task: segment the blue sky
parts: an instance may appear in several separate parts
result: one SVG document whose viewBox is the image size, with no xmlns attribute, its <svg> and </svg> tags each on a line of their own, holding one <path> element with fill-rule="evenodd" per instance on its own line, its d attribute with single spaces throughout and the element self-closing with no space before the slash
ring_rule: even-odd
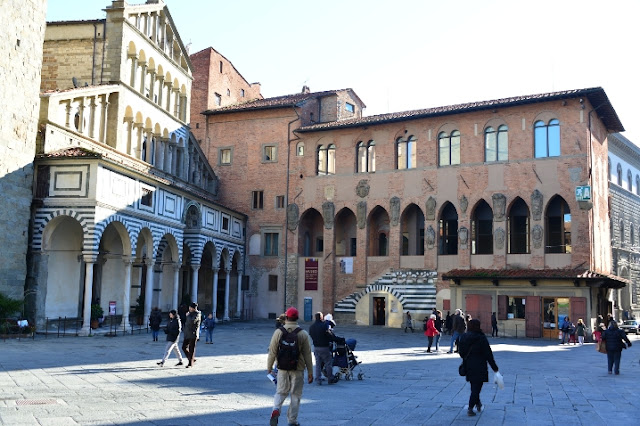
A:
<svg viewBox="0 0 640 426">
<path fill-rule="evenodd" d="M 265 97 L 299 92 L 305 83 L 314 91 L 352 87 L 367 106 L 366 115 L 570 89 L 602 86 L 626 129 L 625 136 L 640 146 L 640 80 L 638 71 L 640 34 L 640 2 L 633 0 L 600 1 L 586 0 L 518 0 L 439 0 L 326 0 L 321 2 L 298 0 L 165 0 L 181 37 L 192 53 L 211 46 L 230 60 L 249 82 L 260 82 Z M 48 0 L 48 21 L 104 18 L 103 8 L 112 3 L 107 0 Z"/>
</svg>

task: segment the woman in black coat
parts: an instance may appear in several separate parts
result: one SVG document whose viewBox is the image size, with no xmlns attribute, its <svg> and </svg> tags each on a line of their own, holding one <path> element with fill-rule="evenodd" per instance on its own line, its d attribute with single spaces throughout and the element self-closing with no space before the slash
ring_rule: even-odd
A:
<svg viewBox="0 0 640 426">
<path fill-rule="evenodd" d="M 601 339 L 605 341 L 606 345 L 608 364 L 608 374 L 612 374 L 612 367 L 615 367 L 615 374 L 619 376 L 620 372 L 619 369 L 622 349 L 626 349 L 627 346 L 631 348 L 631 343 L 623 330 L 619 329 L 616 321 L 612 320 L 609 323 L 609 328 L 602 333 Z M 626 347 L 624 342 L 626 342 Z"/>
<path fill-rule="evenodd" d="M 469 400 L 468 416 L 475 416 L 474 407 L 480 412 L 482 405 L 480 399 L 480 393 L 484 382 L 488 382 L 488 373 L 487 362 L 490 365 L 494 372 L 498 372 L 498 367 L 495 362 L 491 348 L 487 339 L 480 327 L 480 321 L 476 319 L 472 319 L 467 326 L 467 332 L 460 337 L 459 346 L 459 354 L 466 366 L 466 380 L 470 382 L 471 392 Z"/>
</svg>

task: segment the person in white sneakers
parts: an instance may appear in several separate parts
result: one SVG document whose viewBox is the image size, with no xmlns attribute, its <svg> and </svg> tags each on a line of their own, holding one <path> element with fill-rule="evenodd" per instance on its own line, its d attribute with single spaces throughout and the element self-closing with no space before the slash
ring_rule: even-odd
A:
<svg viewBox="0 0 640 426">
<path fill-rule="evenodd" d="M 287 415 L 289 426 L 299 426 L 297 420 L 304 381 L 304 370 L 307 370 L 309 384 L 313 383 L 313 362 L 311 354 L 311 347 L 309 334 L 297 325 L 299 314 L 297 308 L 291 307 L 286 312 L 286 320 L 284 325 L 276 329 L 270 341 L 267 363 L 267 372 L 271 374 L 275 361 L 278 368 L 276 393 L 274 397 L 274 405 L 270 420 L 270 426 L 276 426 L 285 399 L 290 395 L 291 400 Z"/>
</svg>

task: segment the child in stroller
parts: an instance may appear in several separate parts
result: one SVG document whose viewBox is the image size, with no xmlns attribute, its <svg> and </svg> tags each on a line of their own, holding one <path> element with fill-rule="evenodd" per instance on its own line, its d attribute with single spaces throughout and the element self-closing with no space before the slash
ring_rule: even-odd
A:
<svg viewBox="0 0 640 426">
<path fill-rule="evenodd" d="M 357 361 L 357 356 L 354 355 L 353 350 L 355 350 L 357 342 L 355 339 L 346 339 L 336 336 L 335 345 L 333 351 L 333 366 L 341 369 L 333 376 L 337 379 L 339 379 L 341 375 L 346 380 L 352 380 L 354 371 L 357 366 L 359 371 L 357 375 L 358 380 L 363 380 L 364 375 L 359 366 L 362 362 Z"/>
</svg>

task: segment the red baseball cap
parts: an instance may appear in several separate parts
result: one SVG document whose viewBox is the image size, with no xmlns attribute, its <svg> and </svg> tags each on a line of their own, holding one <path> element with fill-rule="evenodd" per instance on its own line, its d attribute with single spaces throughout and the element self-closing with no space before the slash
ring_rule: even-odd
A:
<svg viewBox="0 0 640 426">
<path fill-rule="evenodd" d="M 286 313 L 285 313 L 287 318 L 296 320 L 297 319 L 299 318 L 299 314 L 298 310 L 294 307 L 291 307 L 287 309 Z"/>
</svg>

